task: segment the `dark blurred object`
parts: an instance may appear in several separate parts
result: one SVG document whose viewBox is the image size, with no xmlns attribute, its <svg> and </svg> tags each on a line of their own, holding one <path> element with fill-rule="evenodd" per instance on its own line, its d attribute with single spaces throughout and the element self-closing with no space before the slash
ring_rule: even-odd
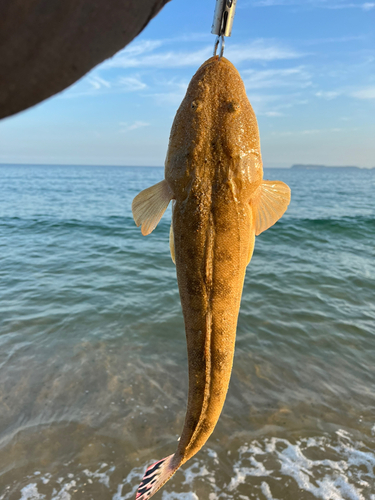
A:
<svg viewBox="0 0 375 500">
<path fill-rule="evenodd" d="M 38 103 L 71 85 L 95 66 L 116 53 L 138 35 L 149 22 L 169 0 L 0 0 L 0 118 L 11 115 Z"/>
</svg>

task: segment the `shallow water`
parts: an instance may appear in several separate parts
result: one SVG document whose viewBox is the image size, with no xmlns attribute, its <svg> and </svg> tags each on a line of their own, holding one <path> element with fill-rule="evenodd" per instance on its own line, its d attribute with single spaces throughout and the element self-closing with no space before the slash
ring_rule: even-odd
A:
<svg viewBox="0 0 375 500">
<path fill-rule="evenodd" d="M 170 210 L 152 235 L 144 239 L 131 218 L 130 200 L 142 189 L 162 179 L 163 169 L 144 168 L 0 166 L 0 500 L 132 500 L 146 465 L 173 452 L 183 424 L 187 392 L 187 367 L 186 346 L 174 266 L 170 258 L 168 240 Z M 257 238 L 254 255 L 247 272 L 239 320 L 233 374 L 223 414 L 206 446 L 154 497 L 164 500 L 283 500 L 342 499 L 375 500 L 375 219 L 375 171 L 321 171 L 265 170 L 265 178 L 283 180 L 292 188 L 292 204 L 280 222 Z"/>
</svg>

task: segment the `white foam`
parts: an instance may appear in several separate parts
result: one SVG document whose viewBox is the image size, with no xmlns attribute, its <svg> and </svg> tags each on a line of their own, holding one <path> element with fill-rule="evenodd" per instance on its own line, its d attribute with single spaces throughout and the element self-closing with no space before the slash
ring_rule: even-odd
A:
<svg viewBox="0 0 375 500">
<path fill-rule="evenodd" d="M 8 495 L 9 491 L 9 487 L 6 487 L 6 491 L 3 493 L 4 494 L 0 496 L 0 500 L 4 500 L 6 495 Z"/>
<path fill-rule="evenodd" d="M 262 482 L 261 485 L 261 490 L 266 499 L 267 500 L 277 500 L 277 499 L 273 497 L 269 486 L 268 483 L 264 482 Z"/>
<path fill-rule="evenodd" d="M 98 482 L 104 485 L 108 488 L 109 488 L 110 476 L 109 474 L 111 473 L 115 470 L 115 466 L 107 470 L 109 471 L 103 472 L 98 472 L 104 467 L 108 465 L 106 464 L 102 464 L 99 469 L 94 472 L 92 472 L 87 469 L 86 468 L 83 472 L 88 478 L 97 479 L 98 479 Z"/>
<path fill-rule="evenodd" d="M 239 450 L 240 457 L 239 461 L 235 462 L 233 469 L 234 474 L 228 486 L 228 490 L 232 492 L 236 490 L 240 484 L 245 484 L 247 476 L 255 476 L 262 477 L 270 475 L 272 471 L 268 471 L 262 463 L 256 460 L 254 456 L 249 456 L 248 460 L 253 467 L 247 467 L 243 466 L 243 455 L 250 451 L 251 447 L 242 446 Z"/>
<path fill-rule="evenodd" d="M 141 467 L 137 467 L 131 470 L 131 471 L 124 480 L 117 488 L 117 492 L 115 494 L 112 498 L 112 500 L 127 500 L 134 499 L 136 492 L 141 481 L 143 477 L 146 467 L 142 466 Z M 129 491 L 122 497 L 122 493 L 124 486 L 128 489 L 131 487 L 131 491 Z M 150 465 L 157 460 L 153 460 L 149 465 Z"/>
<path fill-rule="evenodd" d="M 106 470 L 102 470 L 109 465 L 102 463 L 98 469 L 93 472 L 87 469 L 75 475 L 73 472 L 67 472 L 66 477 L 62 476 L 54 477 L 49 473 L 42 474 L 40 471 L 36 471 L 29 477 L 33 477 L 33 482 L 23 487 L 20 491 L 21 496 L 18 500 L 71 500 L 73 494 L 77 492 L 79 488 L 84 487 L 87 481 L 92 484 L 95 482 L 103 484 L 108 488 L 110 487 L 110 475 L 115 470 L 114 466 Z M 49 490 L 48 494 L 43 494 L 39 492 L 38 485 L 49 485 Z M 6 497 L 0 497 L 0 500 L 5 500 Z"/>
<path fill-rule="evenodd" d="M 336 431 L 337 436 L 350 440 L 350 436 L 349 432 L 343 429 L 340 429 Z"/>
<path fill-rule="evenodd" d="M 298 487 L 302 493 L 309 493 L 315 498 L 322 500 L 375 500 L 375 454 L 360 442 L 355 442 L 346 430 L 338 430 L 336 439 L 331 439 L 325 436 L 311 437 L 293 442 L 279 438 L 266 438 L 262 440 L 255 440 L 248 445 L 241 446 L 236 453 L 232 451 L 231 458 L 237 455 L 238 459 L 234 461 L 231 478 L 227 483 L 222 484 L 220 464 L 211 460 L 217 457 L 210 451 L 204 459 L 194 458 L 190 466 L 182 471 L 185 477 L 182 485 L 187 486 L 199 496 L 200 482 L 204 481 L 204 498 L 211 500 L 232 500 L 237 499 L 248 500 L 246 493 L 251 492 L 251 498 L 266 498 L 266 500 L 277 500 L 277 491 L 273 492 L 268 481 L 254 484 L 253 477 L 264 478 L 272 478 L 280 482 L 284 489 L 290 484 L 293 488 Z M 171 492 L 166 484 L 166 492 L 162 500 L 177 499 L 185 500 L 184 494 L 178 493 L 181 489 Z"/>
<path fill-rule="evenodd" d="M 184 493 L 166 492 L 164 489 L 162 497 L 162 500 L 199 500 L 199 498 L 195 493 L 191 492 Z"/>
<path fill-rule="evenodd" d="M 51 499 L 52 500 L 71 500 L 71 496 L 69 492 L 72 488 L 76 487 L 76 481 L 72 480 L 71 482 L 64 485 L 62 487 L 59 492 L 56 492 L 56 490 L 53 491 L 53 495 Z"/>
<path fill-rule="evenodd" d="M 215 464 L 219 464 L 219 462 L 217 452 L 209 448 L 206 449 L 208 456 L 212 458 Z"/>
<path fill-rule="evenodd" d="M 195 478 L 200 477 L 208 476 L 210 474 L 209 473 L 205 465 L 199 466 L 199 464 L 195 462 L 191 465 L 191 466 L 183 470 L 184 476 L 185 474 L 185 479 L 183 484 L 190 484 Z"/>
<path fill-rule="evenodd" d="M 242 446 L 239 451 L 242 459 L 248 451 L 249 454 L 255 452 L 257 456 L 264 456 L 264 452 L 276 457 L 281 469 L 272 474 L 270 470 L 266 470 L 266 475 L 271 475 L 278 479 L 289 477 L 293 479 L 301 490 L 312 494 L 317 498 L 324 500 L 363 500 L 367 499 L 362 489 L 371 488 L 374 483 L 375 454 L 368 450 L 364 451 L 359 449 L 364 444 L 352 442 L 349 432 L 342 430 L 336 432 L 340 442 L 334 445 L 326 438 L 312 438 L 300 440 L 293 444 L 286 440 L 277 438 L 266 439 L 263 446 L 258 443 L 254 443 L 246 450 Z M 317 450 L 323 459 L 311 460 L 305 454 L 306 450 L 313 447 Z M 334 451 L 338 460 L 323 458 L 328 452 L 331 456 Z M 246 475 L 254 475 L 245 468 L 241 467 L 240 471 Z M 233 478 L 227 489 L 233 490 Z M 242 476 L 238 484 L 243 483 L 247 480 Z M 238 470 L 234 466 L 234 473 L 238 475 Z M 362 471 L 365 466 L 367 472 Z M 262 471 L 260 467 L 259 471 L 262 476 Z"/>
<path fill-rule="evenodd" d="M 21 489 L 21 496 L 19 500 L 41 500 L 45 498 L 45 495 L 43 495 L 38 492 L 37 483 L 32 483 L 28 485 Z"/>
<path fill-rule="evenodd" d="M 41 477 L 41 480 L 45 485 L 48 484 L 51 478 L 52 477 L 50 473 L 46 473 L 45 475 Z"/>
<path fill-rule="evenodd" d="M 258 439 L 243 445 L 237 450 L 232 448 L 230 456 L 223 452 L 225 464 L 219 460 L 217 452 L 208 448 L 195 457 L 176 474 L 173 481 L 167 482 L 162 491 L 162 500 L 279 500 L 290 492 L 299 487 L 301 497 L 305 494 L 320 500 L 375 500 L 375 452 L 363 443 L 355 440 L 347 431 L 340 429 L 332 437 L 324 436 L 311 437 L 293 441 L 274 437 Z M 99 483 L 115 492 L 111 500 L 134 500 L 135 494 L 144 474 L 147 464 L 132 469 L 120 484 L 113 484 L 115 467 L 102 463 L 93 471 L 86 469 L 78 473 L 67 468 L 64 477 L 38 471 L 29 476 L 32 482 L 20 490 L 20 500 L 71 500 L 75 493 L 89 483 L 94 485 Z M 41 494 L 37 488 L 43 486 Z M 3 494 L 0 500 L 6 500 Z M 152 459 L 149 464 L 156 462 Z"/>
</svg>

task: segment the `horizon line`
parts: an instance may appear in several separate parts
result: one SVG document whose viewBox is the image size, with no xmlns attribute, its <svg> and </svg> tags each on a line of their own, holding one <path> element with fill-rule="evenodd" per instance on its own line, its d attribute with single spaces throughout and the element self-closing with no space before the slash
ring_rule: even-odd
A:
<svg viewBox="0 0 375 500">
<path fill-rule="evenodd" d="M 100 164 L 90 164 L 68 163 L 24 163 L 0 162 L 0 167 L 9 166 L 34 166 L 67 167 L 101 167 L 110 168 L 114 167 L 119 168 L 164 168 L 164 165 L 156 166 L 158 165 L 122 165 Z M 375 166 L 373 167 L 361 167 L 353 165 L 330 165 L 307 163 L 294 163 L 288 167 L 270 167 L 263 164 L 263 168 L 286 169 L 291 169 L 300 167 L 308 169 L 331 168 L 352 168 L 364 170 L 374 170 Z"/>
</svg>

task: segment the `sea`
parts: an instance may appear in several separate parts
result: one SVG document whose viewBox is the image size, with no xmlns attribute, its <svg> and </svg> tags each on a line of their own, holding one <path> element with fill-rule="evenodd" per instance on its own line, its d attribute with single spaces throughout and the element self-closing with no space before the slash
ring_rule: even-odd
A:
<svg viewBox="0 0 375 500">
<path fill-rule="evenodd" d="M 1 165 L 0 170 L 0 500 L 132 500 L 147 465 L 174 452 L 184 421 L 188 388 L 186 343 L 174 263 L 170 258 L 168 238 L 171 215 L 170 208 L 153 233 L 144 238 L 131 215 L 131 201 L 139 191 L 163 179 L 163 168 L 70 166 Z M 225 405 L 215 430 L 204 447 L 155 496 L 155 500 L 375 500 L 375 170 L 347 169 L 265 169 L 265 179 L 285 181 L 292 189 L 292 201 L 284 217 L 256 239 L 255 251 L 247 271 L 239 316 L 233 372 Z"/>
</svg>

